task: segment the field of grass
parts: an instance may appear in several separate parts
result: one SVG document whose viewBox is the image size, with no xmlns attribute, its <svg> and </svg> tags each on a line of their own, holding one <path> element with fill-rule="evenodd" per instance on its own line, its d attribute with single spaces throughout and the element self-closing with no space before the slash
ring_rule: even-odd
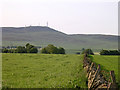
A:
<svg viewBox="0 0 120 90">
<path fill-rule="evenodd" d="M 82 67 L 83 63 L 83 59 L 82 56 L 78 55 L 57 55 L 51 54 L 53 55 L 37 54 L 2 54 L 2 79 L 3 87 L 6 88 L 6 87 L 11 88 L 73 88 L 77 87 L 86 88 L 86 74 Z"/>
<path fill-rule="evenodd" d="M 108 75 L 109 77 L 109 71 L 114 70 L 116 78 L 117 83 L 118 81 L 118 75 L 119 77 L 118 72 L 118 56 L 109 56 L 105 55 L 107 56 L 103 55 L 94 55 L 93 58 L 93 62 L 96 62 L 96 64 L 100 64 L 103 71 L 104 69 L 107 73 L 103 73 L 107 76 L 108 73 Z"/>
</svg>

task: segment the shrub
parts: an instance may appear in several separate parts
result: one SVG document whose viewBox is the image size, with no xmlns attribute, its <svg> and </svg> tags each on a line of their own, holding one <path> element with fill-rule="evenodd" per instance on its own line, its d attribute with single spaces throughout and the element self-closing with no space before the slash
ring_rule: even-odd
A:
<svg viewBox="0 0 120 90">
<path fill-rule="evenodd" d="M 18 46 L 16 50 L 17 53 L 26 53 L 27 52 L 25 47 L 19 46 Z"/>
<path fill-rule="evenodd" d="M 80 52 L 76 52 L 76 54 L 80 54 Z"/>
<path fill-rule="evenodd" d="M 100 53 L 100 55 L 120 55 L 120 52 L 117 50 L 101 50 Z"/>
<path fill-rule="evenodd" d="M 34 48 L 31 48 L 29 53 L 37 53 L 38 51 L 36 47 L 32 47 Z"/>
<path fill-rule="evenodd" d="M 42 47 L 41 53 L 52 54 L 65 54 L 65 49 L 61 47 L 58 48 L 51 44 L 50 43 L 47 47 L 43 48 Z"/>
<path fill-rule="evenodd" d="M 47 54 L 48 53 L 46 49 L 47 48 L 42 48 L 41 53 Z"/>
<path fill-rule="evenodd" d="M 36 47 L 32 45 L 31 46 L 28 42 L 26 45 L 26 47 L 22 46 L 18 46 L 17 49 L 8 49 L 4 48 L 2 49 L 2 53 L 37 53 L 38 51 Z"/>
<path fill-rule="evenodd" d="M 81 53 L 83 54 L 88 53 L 86 54 L 94 55 L 93 51 L 90 49 L 86 49 Z"/>
<path fill-rule="evenodd" d="M 58 54 L 65 54 L 65 49 L 61 47 L 59 47 L 58 50 Z"/>
<path fill-rule="evenodd" d="M 107 50 L 101 50 L 100 53 L 100 55 L 109 55 L 109 51 Z"/>
<path fill-rule="evenodd" d="M 26 52 L 29 53 L 37 53 L 38 51 L 36 47 L 32 45 L 31 46 L 28 42 L 26 45 Z"/>
<path fill-rule="evenodd" d="M 4 48 L 2 49 L 2 53 L 8 53 L 8 49 Z"/>
<path fill-rule="evenodd" d="M 57 47 L 53 46 L 55 45 L 49 44 L 46 48 L 48 54 L 57 54 L 58 52 L 58 51 Z"/>
</svg>

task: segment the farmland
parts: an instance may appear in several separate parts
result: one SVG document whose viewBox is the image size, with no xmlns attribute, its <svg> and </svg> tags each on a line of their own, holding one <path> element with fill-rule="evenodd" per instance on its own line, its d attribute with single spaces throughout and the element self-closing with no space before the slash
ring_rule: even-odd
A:
<svg viewBox="0 0 120 90">
<path fill-rule="evenodd" d="M 11 88 L 73 88 L 77 87 L 86 88 L 86 79 L 85 75 L 86 75 L 85 71 L 83 69 L 82 64 L 82 56 L 78 55 L 62 55 L 56 54 L 58 55 L 52 54 L 53 55 L 43 54 L 3 54 L 2 61 L 3 59 L 2 66 L 2 71 L 3 87 L 6 88 L 6 87 Z"/>
<path fill-rule="evenodd" d="M 11 88 L 73 88 L 78 87 L 85 88 L 87 87 L 86 82 L 87 78 L 85 77 L 86 75 L 86 73 L 82 66 L 83 66 L 83 56 L 81 55 L 65 54 L 67 55 L 53 54 L 15 54 L 17 53 L 12 54 L 8 53 L 10 54 L 1 54 L 3 55 L 2 60 L 2 71 L 3 87 L 6 88 L 6 87 Z M 108 72 L 112 70 L 116 71 L 115 72 L 116 78 L 117 83 L 118 81 L 118 56 L 109 56 L 97 55 L 93 55 L 91 58 L 93 62 L 94 62 L 101 65 L 102 71 Z M 103 74 L 107 77 L 108 74 L 104 73 Z"/>
</svg>

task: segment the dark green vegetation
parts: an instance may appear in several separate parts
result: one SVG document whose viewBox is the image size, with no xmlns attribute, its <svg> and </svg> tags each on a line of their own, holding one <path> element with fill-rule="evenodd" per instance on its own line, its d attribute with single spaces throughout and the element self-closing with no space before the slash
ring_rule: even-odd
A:
<svg viewBox="0 0 120 90">
<path fill-rule="evenodd" d="M 95 64 L 100 64 L 102 69 L 103 71 L 104 69 L 103 74 L 107 77 L 108 81 L 110 77 L 109 76 L 109 71 L 114 70 L 116 76 L 116 80 L 118 84 L 118 57 L 120 56 L 109 56 L 99 55 L 95 55 L 91 57 L 94 57 L 92 58 L 94 63 L 95 62 L 97 63 Z"/>
<path fill-rule="evenodd" d="M 8 54 L 3 53 L 2 59 L 2 74 L 3 84 L 3 88 L 9 87 L 10 88 L 73 88 L 77 87 L 86 88 L 86 74 L 82 67 L 83 63 L 83 57 L 79 55 L 72 55 L 48 54 L 28 54 L 6 53 Z"/>
<path fill-rule="evenodd" d="M 50 43 L 47 47 L 43 48 L 42 47 L 41 53 L 48 54 L 65 54 L 65 49 L 61 47 L 58 48 L 51 44 Z"/>
<path fill-rule="evenodd" d="M 14 47 L 14 49 L 10 49 L 4 48 L 2 49 L 2 53 L 37 53 L 38 51 L 36 47 L 32 45 L 31 46 L 28 42 L 25 47 L 23 46 L 19 46 L 15 49 Z"/>
<path fill-rule="evenodd" d="M 69 53 L 73 53 L 74 51 L 76 52 L 81 49 L 84 48 L 90 48 L 95 50 L 104 49 L 117 49 L 118 47 L 118 36 L 106 35 L 90 35 L 76 34 L 70 35 L 60 32 L 48 27 L 36 26 L 32 26 L 28 27 L 21 27 L 17 28 L 9 27 L 4 27 L 2 28 L 2 32 L 3 46 L 20 46 L 24 45 L 28 42 L 36 46 L 39 46 L 44 47 L 48 45 L 48 44 L 52 44 L 58 47 L 60 46 L 65 48 L 68 54 Z"/>
<path fill-rule="evenodd" d="M 120 51 L 116 50 L 101 50 L 100 53 L 100 55 L 120 55 Z"/>
<path fill-rule="evenodd" d="M 89 55 L 94 55 L 93 51 L 90 49 L 86 49 L 81 53 L 83 54 L 87 53 Z"/>
</svg>

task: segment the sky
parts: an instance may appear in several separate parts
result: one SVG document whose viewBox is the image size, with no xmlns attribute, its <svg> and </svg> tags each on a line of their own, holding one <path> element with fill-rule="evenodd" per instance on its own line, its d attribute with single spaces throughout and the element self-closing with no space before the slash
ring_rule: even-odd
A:
<svg viewBox="0 0 120 90">
<path fill-rule="evenodd" d="M 69 34 L 106 34 L 117 35 L 118 33 L 118 1 L 116 0 L 0 0 L 0 27 L 14 27 L 33 26 L 46 26 L 48 21 L 48 26 L 59 31 Z"/>
</svg>

